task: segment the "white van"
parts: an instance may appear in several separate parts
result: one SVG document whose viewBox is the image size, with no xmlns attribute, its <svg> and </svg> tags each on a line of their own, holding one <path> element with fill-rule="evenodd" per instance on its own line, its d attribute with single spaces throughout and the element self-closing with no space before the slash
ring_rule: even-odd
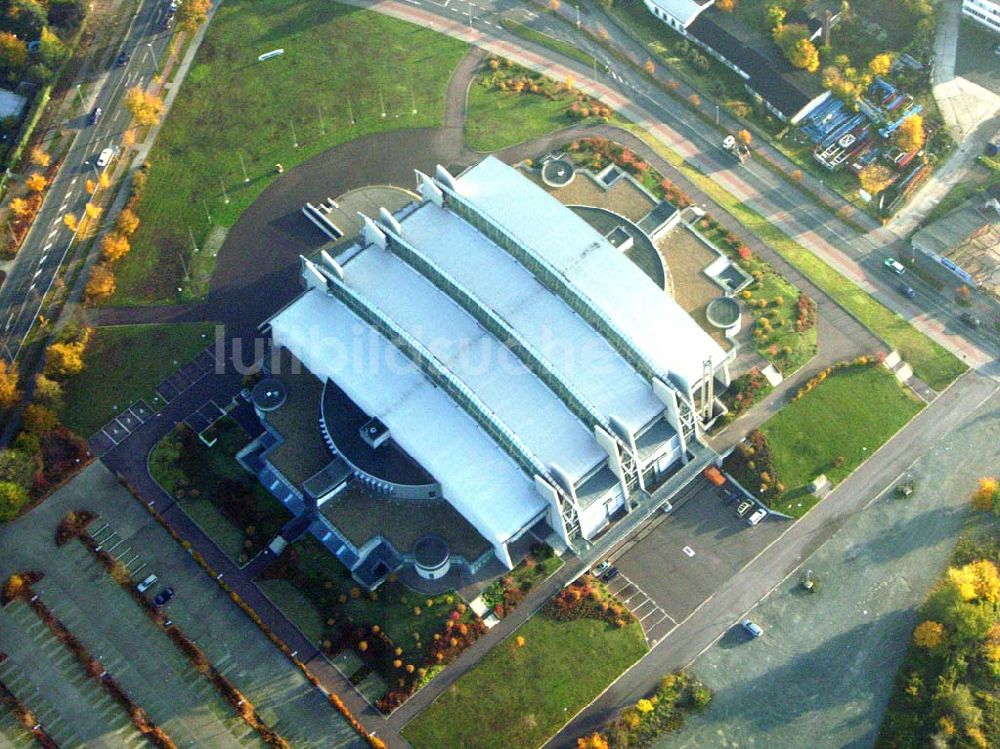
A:
<svg viewBox="0 0 1000 749">
<path fill-rule="evenodd" d="M 761 508 L 759 508 L 747 518 L 748 525 L 755 526 L 768 515 L 767 511 Z"/>
</svg>

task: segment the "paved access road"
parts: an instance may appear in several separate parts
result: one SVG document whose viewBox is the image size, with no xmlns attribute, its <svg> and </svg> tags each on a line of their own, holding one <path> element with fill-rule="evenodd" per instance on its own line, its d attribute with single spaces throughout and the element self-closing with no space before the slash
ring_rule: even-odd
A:
<svg viewBox="0 0 1000 749">
<path fill-rule="evenodd" d="M 124 93 L 132 86 L 146 86 L 156 73 L 157 62 L 167 48 L 172 31 L 163 30 L 162 25 L 168 5 L 162 0 L 142 0 L 135 16 L 131 18 L 120 49 L 129 51 L 131 58 L 125 67 L 115 66 L 99 75 L 89 88 L 86 98 L 77 90 L 76 101 L 87 105 L 79 107 L 79 114 L 62 125 L 76 134 L 61 167 L 46 194 L 43 206 L 11 266 L 8 277 L 0 289 L 0 352 L 10 362 L 16 358 L 71 247 L 75 236 L 64 224 L 63 216 L 69 212 L 82 217 L 88 197 L 84 184 L 88 178 L 96 181 L 98 172 L 95 162 L 100 150 L 117 145 L 131 118 L 123 103 Z M 88 125 L 88 115 L 96 107 L 103 109 L 103 115 L 95 125 Z"/>
<path fill-rule="evenodd" d="M 573 747 L 578 736 L 597 729 L 620 710 L 654 690 L 660 676 L 672 670 L 689 665 L 714 644 L 730 630 L 735 623 L 833 537 L 844 526 L 863 514 L 866 507 L 914 467 L 914 461 L 950 445 L 956 451 L 987 418 L 995 418 L 999 386 L 990 378 L 970 371 L 928 406 L 846 480 L 733 577 L 719 586 L 710 600 L 685 619 L 646 656 L 557 735 L 546 747 Z M 901 538 L 924 539 L 927 544 L 948 543 L 948 523 L 937 529 L 918 529 L 916 520 L 899 535 L 875 535 L 867 547 L 872 558 L 889 558 L 903 549 Z M 955 476 L 956 482 L 996 470 L 996 441 L 989 442 L 992 432 L 986 429 L 981 439 L 990 445 L 985 451 L 970 451 L 965 462 L 954 467 L 965 472 Z M 914 512 L 928 507 L 923 502 L 945 501 L 936 492 L 945 487 L 945 475 L 933 472 L 934 456 L 919 464 L 928 466 L 926 491 L 934 492 L 938 499 L 924 497 L 913 504 Z M 784 673 L 779 670 L 773 676 L 779 679 Z"/>
<path fill-rule="evenodd" d="M 995 394 L 921 457 L 907 473 L 917 482 L 913 497 L 901 501 L 891 490 L 875 496 L 870 505 L 850 518 L 838 532 L 802 564 L 802 575 L 794 573 L 751 612 L 752 619 L 764 628 L 765 636 L 750 643 L 734 628 L 692 665 L 694 673 L 715 691 L 715 702 L 704 715 L 694 717 L 680 734 L 664 739 L 657 747 L 692 749 L 757 746 L 779 749 L 799 749 L 806 734 L 812 749 L 870 748 L 880 726 L 893 681 L 916 622 L 916 609 L 946 564 L 956 537 L 969 520 L 968 497 L 978 475 L 1000 472 L 1000 396 Z M 819 582 L 819 593 L 808 594 L 799 585 L 807 569 Z"/>
<path fill-rule="evenodd" d="M 909 281 L 919 294 L 914 302 L 897 293 L 898 279 L 881 269 L 884 258 L 909 253 L 909 243 L 889 229 L 874 225 L 870 217 L 858 216 L 870 229 L 862 234 L 836 217 L 807 194 L 754 160 L 738 165 L 719 146 L 722 131 L 710 127 L 687 106 L 628 67 L 615 62 L 605 74 L 506 32 L 500 22 L 507 16 L 562 37 L 604 61 L 609 55 L 587 37 L 538 13 L 538 6 L 506 0 L 343 0 L 351 4 L 415 22 L 469 42 L 561 80 L 572 75 L 577 88 L 601 100 L 636 123 L 722 187 L 879 300 L 975 367 L 994 361 L 998 351 L 996 334 L 984 328 L 974 332 L 956 322 L 960 308 L 915 277 Z M 643 60 L 649 53 L 614 24 L 595 4 L 586 3 L 589 13 L 583 17 L 583 24 L 603 27 L 616 46 Z M 768 150 L 773 160 L 790 173 L 797 167 L 778 153 Z M 720 127 L 732 129 L 739 126 L 720 111 Z M 823 190 L 822 184 L 808 175 L 804 178 L 815 193 Z M 563 6 L 562 13 L 572 18 L 573 11 Z"/>
</svg>

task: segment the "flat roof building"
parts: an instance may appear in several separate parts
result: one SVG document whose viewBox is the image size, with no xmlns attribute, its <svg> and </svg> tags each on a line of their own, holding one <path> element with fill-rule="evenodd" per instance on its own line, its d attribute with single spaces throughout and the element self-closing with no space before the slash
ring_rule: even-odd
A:
<svg viewBox="0 0 1000 749">
<path fill-rule="evenodd" d="M 911 239 L 913 248 L 922 252 L 968 284 L 983 288 L 995 296 L 1000 296 L 1000 202 L 995 198 L 985 201 L 981 199 L 972 199 L 916 232 Z"/>
<path fill-rule="evenodd" d="M 577 214 L 509 166 L 490 156 L 455 178 L 440 166 L 433 177 L 417 173 L 419 199 L 401 210 L 364 218 L 360 237 L 342 252 L 302 260 L 303 293 L 268 321 L 274 348 L 289 352 L 323 387 L 322 406 L 315 415 L 329 450 L 372 490 L 418 509 L 446 502 L 486 541 L 506 568 L 514 565 L 509 546 L 542 520 L 567 544 L 599 534 L 635 490 L 651 489 L 687 460 L 689 442 L 698 439 L 699 414 L 716 378 L 728 385 L 727 353 L 649 277 Z M 320 511 L 343 490 L 342 482 L 314 499 Z M 437 561 L 441 538 L 422 545 Z M 398 451 L 394 457 L 374 460 L 370 454 L 387 449 Z M 352 564 L 363 565 L 363 554 L 352 544 Z M 343 539 L 332 516 L 329 530 Z"/>
</svg>

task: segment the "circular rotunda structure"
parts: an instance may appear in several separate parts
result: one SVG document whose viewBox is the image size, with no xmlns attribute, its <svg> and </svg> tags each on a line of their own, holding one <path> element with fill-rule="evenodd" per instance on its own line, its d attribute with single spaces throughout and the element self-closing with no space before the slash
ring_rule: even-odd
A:
<svg viewBox="0 0 1000 749">
<path fill-rule="evenodd" d="M 423 578 L 429 580 L 439 579 L 449 572 L 451 560 L 450 551 L 447 541 L 435 534 L 427 534 L 416 541 L 413 548 L 414 566 L 418 574 Z"/>
</svg>

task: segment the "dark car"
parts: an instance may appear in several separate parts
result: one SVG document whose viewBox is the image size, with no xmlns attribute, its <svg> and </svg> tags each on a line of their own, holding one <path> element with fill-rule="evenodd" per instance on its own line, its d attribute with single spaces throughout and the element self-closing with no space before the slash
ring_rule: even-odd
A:
<svg viewBox="0 0 1000 749">
<path fill-rule="evenodd" d="M 164 605 L 174 597 L 174 589 L 171 587 L 167 587 L 160 591 L 153 600 L 153 602 L 156 607 L 160 607 Z"/>
<path fill-rule="evenodd" d="M 905 296 L 910 299 L 914 299 L 916 296 L 915 290 L 911 287 L 905 285 L 899 286 L 899 291 Z"/>
<path fill-rule="evenodd" d="M 612 567 L 606 571 L 601 578 L 603 582 L 607 583 L 611 581 L 617 577 L 619 573 L 618 567 Z"/>
<path fill-rule="evenodd" d="M 93 125 L 97 123 L 100 119 L 104 111 L 99 107 L 95 107 L 91 112 L 88 117 L 88 124 Z"/>
<path fill-rule="evenodd" d="M 128 64 L 131 56 L 128 51 L 123 50 L 116 59 L 115 64 L 118 67 L 123 67 Z"/>
<path fill-rule="evenodd" d="M 960 321 L 972 328 L 979 328 L 981 324 L 981 320 L 968 312 L 964 312 L 959 315 Z"/>
</svg>

